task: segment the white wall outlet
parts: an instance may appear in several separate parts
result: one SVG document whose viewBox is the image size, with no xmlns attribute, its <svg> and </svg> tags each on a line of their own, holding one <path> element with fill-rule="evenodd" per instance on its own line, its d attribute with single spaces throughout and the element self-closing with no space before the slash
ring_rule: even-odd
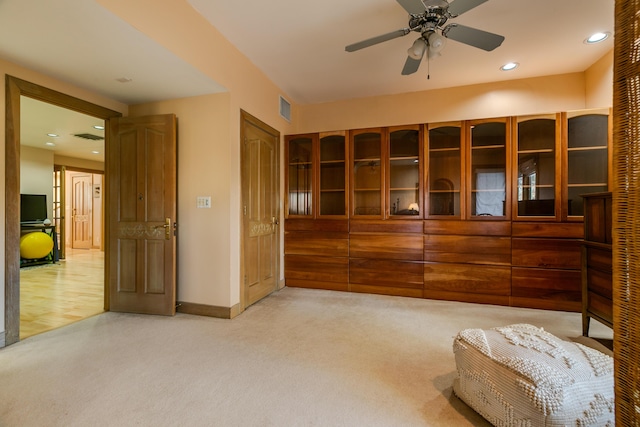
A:
<svg viewBox="0 0 640 427">
<path fill-rule="evenodd" d="M 197 208 L 211 208 L 211 197 L 209 196 L 198 196 L 197 199 Z"/>
</svg>

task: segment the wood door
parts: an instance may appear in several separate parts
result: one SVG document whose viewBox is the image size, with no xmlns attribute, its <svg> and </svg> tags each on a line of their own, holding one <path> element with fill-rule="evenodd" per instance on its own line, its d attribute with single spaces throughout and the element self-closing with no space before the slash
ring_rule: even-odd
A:
<svg viewBox="0 0 640 427">
<path fill-rule="evenodd" d="M 107 180 L 108 186 L 108 241 L 107 278 L 109 289 L 109 305 L 111 311 L 169 315 L 175 314 L 176 285 L 176 241 L 175 230 L 176 222 L 176 119 L 174 115 L 160 115 L 147 117 L 110 119 Z"/>
<path fill-rule="evenodd" d="M 91 248 L 92 244 L 92 234 L 91 230 L 92 218 L 92 194 L 91 190 L 92 182 L 92 176 L 89 174 L 76 175 L 75 173 L 72 177 L 72 207 L 72 248 L 85 249 Z"/>
<path fill-rule="evenodd" d="M 244 307 L 251 305 L 277 289 L 278 285 L 280 258 L 279 253 L 279 174 L 278 170 L 279 152 L 279 133 L 265 124 L 243 112 L 242 119 L 242 170 L 244 277 L 243 285 Z"/>
</svg>

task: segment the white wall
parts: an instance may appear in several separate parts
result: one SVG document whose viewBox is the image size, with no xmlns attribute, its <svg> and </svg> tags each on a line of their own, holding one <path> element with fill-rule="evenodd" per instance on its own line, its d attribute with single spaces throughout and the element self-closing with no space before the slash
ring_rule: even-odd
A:
<svg viewBox="0 0 640 427">
<path fill-rule="evenodd" d="M 49 220 L 53 217 L 52 213 L 53 193 L 53 152 L 49 150 L 35 148 L 26 146 L 21 146 L 20 179 L 20 194 L 46 194 L 47 198 L 47 210 Z"/>
</svg>

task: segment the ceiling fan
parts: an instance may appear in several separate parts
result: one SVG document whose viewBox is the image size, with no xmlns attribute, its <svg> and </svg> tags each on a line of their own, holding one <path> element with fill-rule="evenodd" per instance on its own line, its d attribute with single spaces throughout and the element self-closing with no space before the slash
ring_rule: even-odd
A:
<svg viewBox="0 0 640 427">
<path fill-rule="evenodd" d="M 446 24 L 450 20 L 480 5 L 489 0 L 454 0 L 450 2 L 443 0 L 396 0 L 409 14 L 409 20 L 408 27 L 351 44 L 345 47 L 346 52 L 352 52 L 406 35 L 414 31 L 420 33 L 419 37 L 408 50 L 408 56 L 402 71 L 403 75 L 414 74 L 418 69 L 421 61 L 426 54 L 428 59 L 439 56 L 447 38 L 487 51 L 491 51 L 501 45 L 504 40 L 503 36 L 455 23 Z"/>
</svg>

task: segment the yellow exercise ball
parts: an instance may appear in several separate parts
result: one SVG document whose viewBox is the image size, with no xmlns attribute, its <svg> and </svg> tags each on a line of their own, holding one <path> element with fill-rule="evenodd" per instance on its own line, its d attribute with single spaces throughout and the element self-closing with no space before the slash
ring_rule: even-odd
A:
<svg viewBox="0 0 640 427">
<path fill-rule="evenodd" d="M 53 249 L 54 243 L 52 239 L 47 233 L 41 232 L 32 232 L 22 236 L 20 240 L 20 257 L 27 259 L 38 259 L 47 256 L 51 251 Z"/>
</svg>

